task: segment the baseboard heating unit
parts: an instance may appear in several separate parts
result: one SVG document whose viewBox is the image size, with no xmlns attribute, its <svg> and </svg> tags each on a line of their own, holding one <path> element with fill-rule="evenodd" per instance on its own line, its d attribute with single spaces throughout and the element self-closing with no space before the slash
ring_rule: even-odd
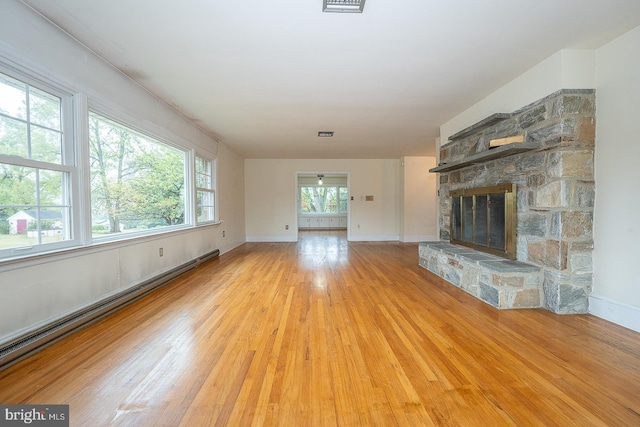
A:
<svg viewBox="0 0 640 427">
<path fill-rule="evenodd" d="M 76 330 L 117 310 L 159 287 L 168 283 L 179 276 L 197 267 L 205 262 L 218 257 L 221 252 L 217 249 L 210 252 L 132 287 L 120 293 L 107 298 L 92 305 L 28 333 L 2 345 L 0 349 L 0 371 L 70 334 Z"/>
</svg>

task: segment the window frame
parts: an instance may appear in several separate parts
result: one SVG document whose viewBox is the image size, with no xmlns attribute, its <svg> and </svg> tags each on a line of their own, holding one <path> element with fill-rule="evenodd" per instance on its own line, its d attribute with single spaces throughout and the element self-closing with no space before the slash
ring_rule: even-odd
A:
<svg viewBox="0 0 640 427">
<path fill-rule="evenodd" d="M 79 213 L 79 187 L 81 186 L 76 147 L 75 106 L 75 95 L 66 88 L 51 81 L 39 78 L 26 70 L 14 68 L 0 61 L 0 73 L 20 82 L 29 87 L 48 94 L 60 99 L 60 121 L 61 143 L 60 163 L 56 163 L 26 158 L 21 156 L 0 154 L 0 163 L 13 166 L 31 168 L 40 171 L 60 172 L 62 176 L 62 184 L 61 193 L 62 203 L 58 206 L 63 210 L 68 209 L 64 221 L 67 225 L 65 232 L 67 238 L 58 242 L 38 243 L 31 245 L 4 249 L 0 249 L 0 262 L 17 258 L 24 258 L 61 250 L 78 246 L 82 240 Z M 34 123 L 29 116 L 25 119 L 14 118 L 10 116 L 2 116 L 25 123 L 28 127 L 33 125 L 47 129 L 40 124 Z M 40 210 L 43 206 L 36 197 L 33 207 Z M 32 205 L 15 205 L 27 207 Z"/>
<path fill-rule="evenodd" d="M 194 152 L 193 173 L 193 190 L 194 224 L 197 226 L 219 223 L 218 216 L 217 183 L 217 158 L 207 155 L 200 151 Z M 201 221 L 198 218 L 198 213 L 199 207 L 197 193 L 200 191 L 205 192 L 211 195 L 213 203 L 213 209 L 212 218 L 207 220 Z M 209 165 L 210 171 L 210 175 L 209 175 L 211 181 L 209 187 L 198 187 L 198 168 L 197 166 L 198 160 L 199 158 Z"/>
<path fill-rule="evenodd" d="M 78 253 L 88 253 L 109 248 L 140 243 L 163 236 L 182 232 L 198 227 L 207 227 L 220 224 L 218 192 L 218 152 L 217 141 L 208 149 L 189 140 L 189 130 L 183 136 L 148 119 L 141 119 L 134 109 L 113 101 L 106 96 L 92 91 L 84 93 L 63 77 L 22 64 L 20 60 L 7 56 L 0 51 L 0 71 L 10 77 L 61 99 L 61 126 L 63 134 L 62 157 L 64 164 L 59 165 L 8 155 L 0 155 L 1 162 L 18 166 L 40 167 L 44 164 L 49 165 L 41 170 L 59 170 L 66 174 L 64 201 L 68 202 L 70 215 L 69 240 L 20 248 L 0 249 L 0 271 L 26 265 L 38 265 L 45 259 L 71 257 Z M 184 224 L 163 227 L 101 238 L 92 237 L 91 209 L 89 119 L 90 111 L 144 136 L 184 152 Z M 214 195 L 214 219 L 198 222 L 196 216 L 195 161 L 196 155 L 211 161 L 212 173 L 212 191 Z"/>
<path fill-rule="evenodd" d="M 348 184 L 324 184 L 320 185 L 316 184 L 302 184 L 298 186 L 298 195 L 297 208 L 299 216 L 344 216 L 348 215 Z M 304 212 L 302 206 L 302 188 L 336 188 L 336 212 Z M 345 211 L 340 213 L 340 189 L 345 188 L 347 199 L 347 203 L 345 203 Z"/>
<path fill-rule="evenodd" d="M 119 233 L 108 234 L 104 236 L 94 236 L 92 230 L 91 180 L 90 159 L 90 149 L 89 134 L 86 139 L 86 158 L 87 164 L 86 177 L 87 205 L 86 209 L 87 217 L 85 217 L 88 240 L 94 244 L 106 242 L 111 242 L 165 233 L 177 230 L 187 229 L 194 226 L 193 215 L 193 198 L 191 189 L 194 185 L 191 171 L 194 160 L 193 150 L 176 143 L 168 141 L 166 135 L 160 135 L 143 129 L 135 124 L 133 119 L 123 112 L 115 112 L 110 108 L 90 100 L 86 113 L 86 131 L 89 132 L 89 115 L 94 114 L 126 130 L 136 133 L 145 138 L 151 139 L 155 143 L 159 143 L 183 152 L 184 165 L 183 176 L 185 189 L 184 194 L 184 220 L 183 224 L 170 225 L 156 228 Z"/>
</svg>

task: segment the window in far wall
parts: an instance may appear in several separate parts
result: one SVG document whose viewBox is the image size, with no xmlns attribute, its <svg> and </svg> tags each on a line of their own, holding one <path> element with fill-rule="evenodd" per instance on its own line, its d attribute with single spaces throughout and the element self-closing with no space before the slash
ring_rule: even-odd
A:
<svg viewBox="0 0 640 427">
<path fill-rule="evenodd" d="M 299 186 L 300 195 L 299 199 L 300 201 L 299 210 L 301 214 L 347 214 L 347 187 L 339 186 Z"/>
<path fill-rule="evenodd" d="M 347 187 L 339 187 L 339 205 L 338 209 L 339 213 L 347 213 L 348 197 L 348 192 Z"/>
</svg>

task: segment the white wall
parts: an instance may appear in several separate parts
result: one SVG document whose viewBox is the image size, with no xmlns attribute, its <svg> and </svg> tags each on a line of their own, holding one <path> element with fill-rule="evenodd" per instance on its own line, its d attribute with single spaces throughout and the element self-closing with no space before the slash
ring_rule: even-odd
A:
<svg viewBox="0 0 640 427">
<path fill-rule="evenodd" d="M 446 143 L 450 135 L 496 112 L 511 112 L 560 89 L 596 88 L 596 139 L 595 162 L 596 197 L 594 217 L 594 277 L 593 292 L 590 299 L 590 312 L 632 329 L 640 331 L 640 281 L 636 265 L 640 257 L 640 247 L 637 243 L 639 222 L 640 200 L 631 198 L 637 194 L 637 184 L 640 180 L 640 169 L 636 164 L 640 156 L 640 143 L 636 124 L 640 110 L 640 26 L 597 50 L 565 50 L 555 54 L 441 126 L 441 142 Z"/>
<path fill-rule="evenodd" d="M 640 135 L 638 131 L 638 121 L 640 117 L 640 26 L 599 49 L 597 53 L 597 73 L 596 110 L 597 114 L 595 163 L 596 197 L 594 219 L 594 283 L 590 306 L 592 313 L 640 331 L 640 274 L 638 268 L 640 257 L 640 201 L 638 187 L 640 180 L 640 170 L 638 163 L 640 156 Z"/>
<path fill-rule="evenodd" d="M 440 133 L 441 145 L 445 145 L 448 141 L 449 136 L 495 113 L 510 113 L 561 89 L 590 89 L 595 87 L 595 52 L 591 50 L 562 50 L 551 56 L 488 96 L 451 119 L 440 127 Z"/>
<path fill-rule="evenodd" d="M 354 240 L 399 240 L 401 185 L 400 159 L 373 160 L 353 159 L 307 159 L 245 159 L 245 222 L 247 241 L 297 241 L 297 207 L 296 202 L 297 174 L 306 172 L 317 173 L 329 172 L 346 173 L 349 178 L 350 195 L 355 199 L 349 202 L 349 239 Z M 368 202 L 360 199 L 367 195 L 374 195 L 374 201 Z M 285 225 L 289 225 L 289 230 L 285 230 Z"/>
<path fill-rule="evenodd" d="M 402 204 L 403 209 L 401 221 L 401 241 L 406 242 L 411 242 L 439 240 L 437 228 L 437 203 L 436 186 L 437 174 L 429 173 L 428 170 L 436 165 L 436 157 L 423 157 L 407 156 L 402 159 Z"/>
<path fill-rule="evenodd" d="M 220 209 L 220 218 L 222 222 L 213 235 L 218 248 L 223 254 L 245 242 L 245 215 L 244 192 L 245 187 L 244 174 L 244 159 L 234 151 L 224 144 L 220 144 L 218 153 L 218 202 Z"/>
<path fill-rule="evenodd" d="M 130 287 L 216 248 L 230 248 L 244 242 L 244 161 L 231 150 L 220 143 L 218 177 L 219 183 L 218 198 L 225 223 L 221 226 L 210 226 L 93 247 L 32 261 L 0 264 L 0 343 L 6 342 L 17 336 Z M 22 4 L 16 1 L 3 1 L 0 16 L 0 57 L 18 67 L 22 67 L 45 78 L 54 80 L 75 93 L 82 93 L 114 109 L 123 110 L 139 119 L 141 123 L 187 142 L 193 146 L 214 153 L 216 149 L 216 142 L 191 123 Z M 224 240 L 220 236 L 223 225 L 228 230 Z M 158 258 L 158 247 L 164 247 L 164 257 Z"/>
</svg>

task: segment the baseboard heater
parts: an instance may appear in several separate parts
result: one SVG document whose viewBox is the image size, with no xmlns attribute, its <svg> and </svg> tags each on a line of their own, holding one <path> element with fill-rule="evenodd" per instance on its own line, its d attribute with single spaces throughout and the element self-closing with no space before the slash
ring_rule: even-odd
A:
<svg viewBox="0 0 640 427">
<path fill-rule="evenodd" d="M 197 267 L 203 263 L 218 257 L 220 252 L 216 249 L 164 273 L 143 282 L 116 295 L 109 297 L 90 306 L 55 321 L 6 343 L 0 347 L 0 370 L 4 369 L 63 338 L 76 330 L 117 310 L 159 287 L 168 283 L 179 276 Z"/>
</svg>

